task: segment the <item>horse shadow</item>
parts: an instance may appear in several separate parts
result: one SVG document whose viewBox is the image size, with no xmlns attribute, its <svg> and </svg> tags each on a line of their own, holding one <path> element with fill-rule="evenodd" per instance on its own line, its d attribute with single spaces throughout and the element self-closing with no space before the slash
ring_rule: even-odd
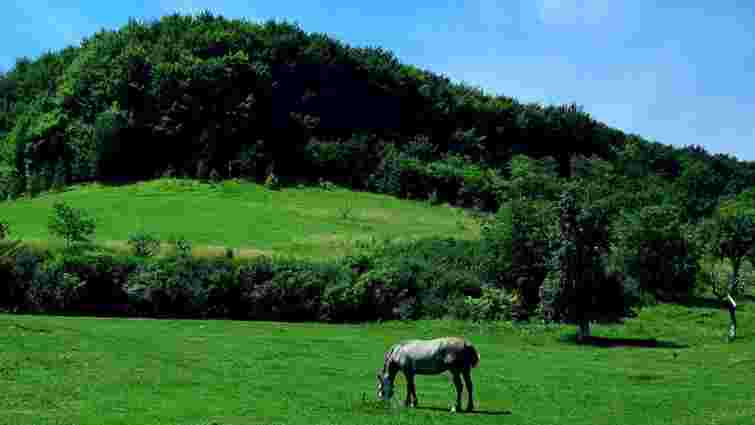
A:
<svg viewBox="0 0 755 425">
<path fill-rule="evenodd" d="M 582 342 L 577 342 L 576 334 L 569 334 L 561 339 L 565 342 L 573 344 L 592 346 L 602 348 L 650 348 L 673 349 L 685 349 L 690 347 L 684 344 L 680 344 L 670 341 L 658 340 L 654 338 L 648 339 L 617 338 L 609 337 L 591 336 Z"/>
<path fill-rule="evenodd" d="M 463 409 L 457 413 L 468 415 L 480 415 L 497 416 L 501 416 L 512 415 L 512 412 L 508 410 L 498 411 L 478 410 L 476 409 L 471 412 L 468 412 Z M 413 409 L 422 410 L 435 411 L 448 413 L 450 409 L 432 406 L 418 406 Z"/>
</svg>

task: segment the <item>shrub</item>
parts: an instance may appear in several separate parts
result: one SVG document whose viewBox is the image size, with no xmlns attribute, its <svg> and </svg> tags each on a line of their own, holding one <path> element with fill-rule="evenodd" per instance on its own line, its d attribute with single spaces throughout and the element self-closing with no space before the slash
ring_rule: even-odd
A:
<svg viewBox="0 0 755 425">
<path fill-rule="evenodd" d="M 10 234 L 10 226 L 7 222 L 3 221 L 0 221 L 0 241 L 2 241 L 6 239 Z"/>
<path fill-rule="evenodd" d="M 135 256 L 145 258 L 154 256 L 160 251 L 160 241 L 154 234 L 144 231 L 139 232 L 129 235 L 128 244 L 131 245 Z"/>
<path fill-rule="evenodd" d="M 206 284 L 206 277 L 208 273 L 208 267 L 199 260 L 189 257 L 178 257 L 143 263 L 129 278 L 127 285 L 131 300 L 139 311 L 161 316 L 196 317 L 205 317 L 208 309 L 209 288 Z"/>
<path fill-rule="evenodd" d="M 210 173 L 209 176 L 210 181 L 214 183 L 218 183 L 221 181 L 221 177 L 219 173 L 216 169 L 213 168 Z"/>
<path fill-rule="evenodd" d="M 664 205 L 645 207 L 637 214 L 626 213 L 614 226 L 616 244 L 611 255 L 623 264 L 623 268 L 628 277 L 638 283 L 641 290 L 663 300 L 679 299 L 688 296 L 694 289 L 698 266 L 699 255 L 694 243 L 688 240 L 680 220 L 680 212 L 677 208 Z"/>
<path fill-rule="evenodd" d="M 203 181 L 207 180 L 209 175 L 208 172 L 208 166 L 206 161 L 204 160 L 199 160 L 197 165 L 196 176 L 197 179 Z"/>
<path fill-rule="evenodd" d="M 478 322 L 485 321 L 510 320 L 512 317 L 512 304 L 511 296 L 503 289 L 488 286 L 482 287 L 482 296 L 478 298 L 467 296 L 464 299 L 464 310 L 467 314 L 466 317 L 457 317 L 461 319 L 466 319 Z"/>
<path fill-rule="evenodd" d="M 547 264 L 550 253 L 549 244 L 555 221 L 553 205 L 549 201 L 516 199 L 503 204 L 494 218 L 485 222 L 482 227 L 482 256 L 485 280 L 494 283 L 499 287 L 505 288 L 516 297 L 516 307 L 517 315 L 526 316 L 534 312 L 540 300 L 539 289 L 548 271 Z"/>
<path fill-rule="evenodd" d="M 52 181 L 52 190 L 57 191 L 62 191 L 66 185 L 67 176 L 66 175 L 65 163 L 61 160 L 62 161 L 58 161 L 55 167 L 54 173 Z"/>
<path fill-rule="evenodd" d="M 88 242 L 95 231 L 95 220 L 88 215 L 85 211 L 73 208 L 62 202 L 55 202 L 53 205 L 54 212 L 50 219 L 48 226 L 50 233 L 56 236 L 63 238 L 66 244 L 66 248 L 70 249 L 75 243 Z"/>
<path fill-rule="evenodd" d="M 280 183 L 278 177 L 271 171 L 267 176 L 264 183 L 265 187 L 270 190 L 276 190 L 280 189 Z"/>
<path fill-rule="evenodd" d="M 333 183 L 327 180 L 320 178 L 318 181 L 318 187 L 324 190 L 329 191 L 333 191 L 337 189 L 337 186 Z"/>
</svg>

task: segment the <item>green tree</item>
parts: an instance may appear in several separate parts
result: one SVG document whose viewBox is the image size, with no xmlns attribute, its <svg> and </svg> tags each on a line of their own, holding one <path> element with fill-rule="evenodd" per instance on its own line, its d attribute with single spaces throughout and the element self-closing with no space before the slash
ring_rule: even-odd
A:
<svg viewBox="0 0 755 425">
<path fill-rule="evenodd" d="M 609 224 L 607 211 L 600 206 L 584 204 L 580 198 L 579 181 L 569 185 L 561 195 L 559 202 L 559 228 L 552 241 L 553 255 L 550 263 L 551 271 L 549 279 L 557 286 L 552 308 L 556 315 L 576 322 L 578 328 L 577 337 L 578 342 L 583 342 L 590 337 L 590 323 L 604 307 L 598 305 L 606 301 L 601 295 L 601 285 L 605 282 L 604 259 L 609 249 Z"/>
<path fill-rule="evenodd" d="M 10 225 L 4 221 L 0 221 L 0 258 L 6 257 L 10 257 L 16 254 L 20 248 L 21 242 L 17 240 L 15 241 L 11 241 L 7 240 L 11 233 L 10 229 Z"/>
<path fill-rule="evenodd" d="M 521 199 L 510 201 L 502 205 L 495 217 L 482 226 L 482 241 L 485 270 L 489 280 L 510 291 L 515 297 L 518 316 L 525 317 L 533 313 L 540 301 L 540 287 L 548 271 L 547 266 L 550 234 L 556 218 L 553 202 L 540 200 L 536 201 Z"/>
<path fill-rule="evenodd" d="M 535 159 L 522 155 L 517 155 L 513 157 L 508 165 L 510 177 L 505 186 L 504 200 L 525 198 L 530 199 L 537 199 L 556 200 L 561 187 L 558 177 L 558 163 L 551 158 Z"/>
<path fill-rule="evenodd" d="M 50 233 L 63 239 L 66 245 L 66 249 L 70 249 L 77 243 L 88 242 L 94 234 L 96 226 L 94 218 L 90 217 L 85 211 L 71 207 L 63 202 L 55 202 L 53 206 L 53 214 L 50 218 L 48 225 Z"/>
<path fill-rule="evenodd" d="M 728 283 L 720 281 L 714 273 L 710 281 L 712 291 L 729 309 L 731 322 L 729 330 L 729 340 L 736 338 L 736 306 L 735 297 L 741 294 L 744 288 L 740 275 L 742 264 L 747 259 L 755 265 L 755 205 L 752 201 L 755 196 L 755 189 L 751 189 L 740 194 L 735 198 L 728 199 L 720 203 L 712 219 L 706 221 L 702 227 L 702 237 L 707 239 L 707 244 L 710 253 L 722 262 L 729 261 L 732 268 L 729 278 Z"/>
<path fill-rule="evenodd" d="M 613 253 L 623 265 L 627 278 L 635 280 L 643 291 L 662 299 L 672 299 L 687 296 L 694 287 L 695 277 L 699 269 L 699 254 L 693 243 L 686 238 L 681 220 L 681 209 L 671 204 L 644 207 L 637 213 L 625 213 L 615 225 L 615 247 Z"/>
<path fill-rule="evenodd" d="M 3 221 L 0 221 L 0 241 L 5 240 L 10 234 L 10 227 L 8 223 Z"/>
</svg>

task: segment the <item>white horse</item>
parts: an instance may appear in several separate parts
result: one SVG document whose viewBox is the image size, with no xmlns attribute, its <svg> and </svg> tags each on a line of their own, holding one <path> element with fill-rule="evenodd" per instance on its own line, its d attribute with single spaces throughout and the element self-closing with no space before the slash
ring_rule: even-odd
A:
<svg viewBox="0 0 755 425">
<path fill-rule="evenodd" d="M 385 353 L 383 369 L 377 373 L 378 385 L 377 397 L 388 402 L 393 396 L 394 379 L 400 370 L 407 379 L 407 397 L 404 405 L 416 407 L 417 403 L 416 390 L 414 380 L 414 375 L 435 375 L 447 371 L 451 372 L 457 393 L 455 406 L 451 409 L 452 413 L 461 409 L 462 388 L 462 375 L 467 389 L 468 398 L 467 411 L 472 411 L 474 407 L 473 396 L 473 386 L 471 378 L 471 369 L 479 365 L 480 357 L 477 351 L 470 342 L 462 338 L 454 337 L 446 337 L 429 340 L 412 340 L 404 341 L 394 345 Z"/>
</svg>

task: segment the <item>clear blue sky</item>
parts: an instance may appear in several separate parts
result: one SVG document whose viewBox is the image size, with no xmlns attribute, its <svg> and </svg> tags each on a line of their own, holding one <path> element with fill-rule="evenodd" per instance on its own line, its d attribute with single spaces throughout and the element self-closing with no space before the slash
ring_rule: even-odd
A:
<svg viewBox="0 0 755 425">
<path fill-rule="evenodd" d="M 0 69 L 8 70 L 19 56 L 35 57 L 47 50 L 55 50 L 77 42 L 101 28 L 115 29 L 126 23 L 128 18 L 151 19 L 176 11 L 191 13 L 205 8 L 228 17 L 254 20 L 285 19 L 298 22 L 306 32 L 324 32 L 354 46 L 381 46 L 394 52 L 400 60 L 481 88 L 490 93 L 511 96 L 521 101 L 554 104 L 576 102 L 599 121 L 651 140 L 679 146 L 699 143 L 712 153 L 728 153 L 745 160 L 755 160 L 755 34 L 755 3 L 751 0 L 624 0 L 401 0 L 360 1 L 356 0 L 291 1 L 209 0 L 79 0 L 4 0 L 0 20 Z"/>
</svg>

